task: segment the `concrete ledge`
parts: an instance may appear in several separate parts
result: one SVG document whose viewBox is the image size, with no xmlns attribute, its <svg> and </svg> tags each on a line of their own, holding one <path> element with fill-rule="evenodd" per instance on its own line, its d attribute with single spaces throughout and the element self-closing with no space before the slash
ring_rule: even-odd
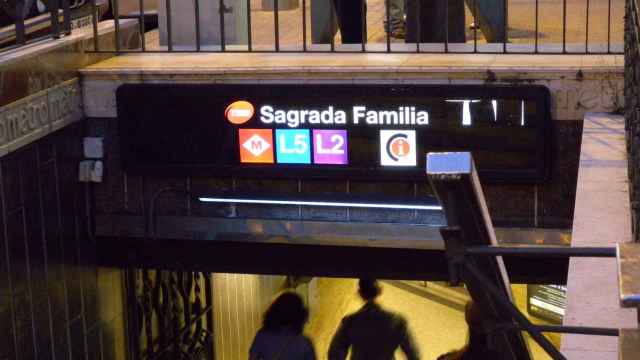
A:
<svg viewBox="0 0 640 360">
<path fill-rule="evenodd" d="M 473 72 L 486 74 L 487 69 L 502 72 L 546 73 L 556 71 L 564 72 L 581 70 L 585 72 L 612 72 L 623 74 L 624 59 L 622 55 L 541 55 L 519 54 L 438 54 L 386 53 L 288 53 L 227 53 L 164 53 L 128 54 L 90 66 L 81 71 L 86 74 L 164 74 L 168 72 L 189 73 L 195 74 L 240 72 L 247 73 L 275 73 L 320 72 L 327 71 L 350 72 L 354 71 L 367 73 L 424 72 L 438 73 L 448 70 L 459 72 Z"/>
<path fill-rule="evenodd" d="M 617 243 L 631 241 L 631 231 L 624 124 L 624 117 L 615 115 L 590 113 L 585 116 L 580 158 L 572 238 L 572 246 L 613 246 Z M 616 258 L 575 258 L 570 260 L 567 288 L 567 308 L 563 325 L 623 328 L 637 328 L 636 311 L 632 309 L 620 309 L 617 276 Z M 571 335 L 563 335 L 562 350 L 570 359 L 598 359 L 602 360 L 618 358 L 618 339 L 614 337 L 606 337 Z"/>
<path fill-rule="evenodd" d="M 623 107 L 623 80 L 624 72 L 622 56 L 542 55 L 439 54 L 387 54 L 249 53 L 149 54 L 129 54 L 106 60 L 81 70 L 86 114 L 90 117 L 116 117 L 115 88 L 124 83 L 156 82 L 161 83 L 382 83 L 413 84 L 538 84 L 547 86 L 553 94 L 553 118 L 557 120 L 581 120 L 586 112 L 614 111 Z"/>
</svg>

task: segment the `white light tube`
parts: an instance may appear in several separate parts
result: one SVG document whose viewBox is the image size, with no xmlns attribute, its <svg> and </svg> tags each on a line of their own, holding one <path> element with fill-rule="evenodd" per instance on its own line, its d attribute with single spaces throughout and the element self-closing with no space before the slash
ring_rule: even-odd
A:
<svg viewBox="0 0 640 360">
<path fill-rule="evenodd" d="M 441 205 L 422 205 L 400 204 L 367 203 L 332 202 L 314 201 L 288 200 L 247 199 L 231 198 L 202 197 L 197 198 L 203 202 L 226 203 L 252 204 L 285 205 L 315 206 L 338 207 L 374 208 L 389 209 L 420 210 L 442 210 Z"/>
</svg>

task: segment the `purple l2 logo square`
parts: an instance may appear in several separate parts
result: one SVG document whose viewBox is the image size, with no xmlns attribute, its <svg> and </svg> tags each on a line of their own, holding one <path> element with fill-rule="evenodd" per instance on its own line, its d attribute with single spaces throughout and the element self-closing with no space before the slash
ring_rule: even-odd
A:
<svg viewBox="0 0 640 360">
<path fill-rule="evenodd" d="M 348 145 L 347 130 L 313 130 L 314 156 L 314 164 L 331 164 L 348 165 Z"/>
</svg>

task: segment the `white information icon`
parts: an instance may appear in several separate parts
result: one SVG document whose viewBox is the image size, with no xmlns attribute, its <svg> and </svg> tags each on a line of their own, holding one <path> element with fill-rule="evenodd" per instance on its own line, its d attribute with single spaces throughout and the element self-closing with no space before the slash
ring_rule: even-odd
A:
<svg viewBox="0 0 640 360">
<path fill-rule="evenodd" d="M 380 163 L 384 166 L 417 166 L 416 135 L 415 130 L 380 130 Z"/>
</svg>

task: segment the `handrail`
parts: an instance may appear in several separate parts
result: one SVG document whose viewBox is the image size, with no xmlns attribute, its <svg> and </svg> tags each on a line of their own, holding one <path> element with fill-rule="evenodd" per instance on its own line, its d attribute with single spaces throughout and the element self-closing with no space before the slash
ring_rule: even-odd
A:
<svg viewBox="0 0 640 360">
<path fill-rule="evenodd" d="M 556 326 L 533 325 L 512 302 L 509 279 L 500 256 L 507 255 L 517 256 L 572 257 L 616 257 L 616 247 L 582 247 L 498 246 L 490 217 L 485 203 L 483 193 L 471 153 L 431 153 L 427 155 L 427 174 L 439 200 L 443 207 L 448 227 L 441 230 L 449 265 L 449 275 L 453 283 L 464 282 L 473 300 L 482 311 L 493 316 L 499 324 L 510 325 L 505 327 L 497 326 L 498 331 L 503 331 L 505 342 L 494 349 L 509 359 L 525 359 L 531 356 L 525 343 L 516 330 L 526 330 L 538 344 L 555 360 L 566 359 L 541 333 L 552 332 L 607 336 L 618 336 L 619 330 L 593 327 Z"/>
</svg>

